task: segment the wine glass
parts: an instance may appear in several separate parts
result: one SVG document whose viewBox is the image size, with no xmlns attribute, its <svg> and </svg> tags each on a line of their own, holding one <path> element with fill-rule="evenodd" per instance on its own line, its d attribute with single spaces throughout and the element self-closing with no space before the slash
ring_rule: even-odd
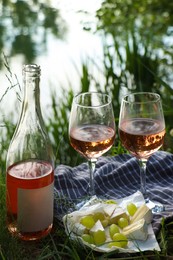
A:
<svg viewBox="0 0 173 260">
<path fill-rule="evenodd" d="M 69 125 L 69 136 L 71 145 L 74 149 L 88 160 L 90 176 L 89 189 L 89 197 L 95 196 L 94 174 L 96 163 L 98 158 L 105 153 L 110 149 L 114 142 L 116 132 L 115 129 L 115 122 L 111 99 L 110 96 L 104 93 L 94 92 L 87 92 L 76 95 L 73 99 Z"/>
<path fill-rule="evenodd" d="M 119 136 L 122 143 L 125 148 L 134 156 L 139 160 L 140 170 L 140 175 L 141 191 L 144 197 L 146 204 L 151 207 L 153 212 L 161 212 L 164 210 L 164 206 L 159 203 L 150 201 L 146 190 L 146 165 L 148 158 L 162 146 L 164 140 L 165 132 L 165 124 L 161 100 L 159 94 L 147 92 L 141 92 L 137 93 L 132 93 L 125 96 L 122 100 L 119 119 Z"/>
</svg>

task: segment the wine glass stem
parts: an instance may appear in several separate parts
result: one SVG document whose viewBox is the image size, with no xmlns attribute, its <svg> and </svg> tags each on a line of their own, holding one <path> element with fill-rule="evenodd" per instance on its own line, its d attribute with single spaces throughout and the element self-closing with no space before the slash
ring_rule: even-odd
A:
<svg viewBox="0 0 173 260">
<path fill-rule="evenodd" d="M 146 183 L 146 169 L 147 159 L 141 159 L 139 160 L 140 170 L 140 179 L 141 189 L 140 187 L 141 193 L 143 194 L 146 204 L 149 200 L 148 195 L 147 196 Z"/>
<path fill-rule="evenodd" d="M 97 159 L 90 159 L 89 161 L 88 159 L 89 169 L 90 176 L 89 191 L 89 195 L 91 196 L 95 195 L 95 189 L 94 178 L 94 174 L 96 165 Z"/>
</svg>

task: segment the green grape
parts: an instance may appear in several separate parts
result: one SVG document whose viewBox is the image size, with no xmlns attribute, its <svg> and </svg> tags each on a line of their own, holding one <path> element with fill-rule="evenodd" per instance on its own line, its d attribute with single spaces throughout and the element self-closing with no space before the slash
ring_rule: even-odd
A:
<svg viewBox="0 0 173 260">
<path fill-rule="evenodd" d="M 127 237 L 123 234 L 121 233 L 116 233 L 115 235 L 114 233 L 113 239 L 115 242 L 119 242 L 120 243 L 122 248 L 126 247 L 128 243 Z"/>
<path fill-rule="evenodd" d="M 137 210 L 137 208 L 135 204 L 133 203 L 129 203 L 127 206 L 127 210 L 130 216 L 133 216 Z"/>
<path fill-rule="evenodd" d="M 116 241 L 114 242 L 110 242 L 108 245 L 109 248 L 112 248 L 114 245 L 116 247 L 120 247 L 121 249 L 122 246 L 120 242 Z"/>
<path fill-rule="evenodd" d="M 101 221 L 105 219 L 105 217 L 104 213 L 100 212 L 95 212 L 97 213 L 94 213 L 93 217 L 95 222 L 97 222 L 99 219 Z"/>
<path fill-rule="evenodd" d="M 101 220 L 101 223 L 104 228 L 108 226 L 109 222 L 110 221 L 106 218 L 103 220 Z"/>
<path fill-rule="evenodd" d="M 94 244 L 94 240 L 92 235 L 88 234 L 83 234 L 82 237 L 82 239 L 86 242 L 90 244 Z"/>
<path fill-rule="evenodd" d="M 109 233 L 111 238 L 113 239 L 113 235 L 116 233 L 117 233 L 121 232 L 119 231 L 119 227 L 115 224 L 111 224 L 109 227 Z"/>
<path fill-rule="evenodd" d="M 109 199 L 111 200 L 106 200 L 105 203 L 108 204 L 116 204 L 118 203 L 114 200 L 113 200 Z"/>
<path fill-rule="evenodd" d="M 106 238 L 105 231 L 101 230 L 97 230 L 99 231 L 93 232 L 94 243 L 97 245 L 104 243 L 106 240 Z"/>
<path fill-rule="evenodd" d="M 127 218 L 121 217 L 118 221 L 118 226 L 123 229 L 124 227 L 128 226 L 128 222 Z"/>
<path fill-rule="evenodd" d="M 89 215 L 87 216 L 85 216 L 80 219 L 80 223 L 86 227 L 86 228 L 91 229 L 95 224 L 95 222 L 93 216 Z"/>
</svg>

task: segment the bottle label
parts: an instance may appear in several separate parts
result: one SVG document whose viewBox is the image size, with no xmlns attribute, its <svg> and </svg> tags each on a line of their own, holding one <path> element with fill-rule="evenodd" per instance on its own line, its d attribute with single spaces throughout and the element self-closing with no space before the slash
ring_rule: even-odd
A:
<svg viewBox="0 0 173 260">
<path fill-rule="evenodd" d="M 25 189 L 19 188 L 18 191 L 18 208 L 17 221 L 18 227 L 21 232 L 35 232 L 43 230 L 49 227 L 53 222 L 53 201 L 54 199 L 53 194 L 54 182 L 49 185 L 38 189 Z"/>
</svg>

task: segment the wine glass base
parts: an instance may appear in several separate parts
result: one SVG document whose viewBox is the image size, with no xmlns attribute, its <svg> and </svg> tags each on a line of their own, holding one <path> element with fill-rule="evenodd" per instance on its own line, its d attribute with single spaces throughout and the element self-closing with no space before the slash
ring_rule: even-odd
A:
<svg viewBox="0 0 173 260">
<path fill-rule="evenodd" d="M 160 213 L 165 211 L 165 209 L 164 205 L 161 204 L 161 203 L 149 200 L 148 198 L 146 201 L 146 205 L 151 209 L 153 213 Z"/>
</svg>

